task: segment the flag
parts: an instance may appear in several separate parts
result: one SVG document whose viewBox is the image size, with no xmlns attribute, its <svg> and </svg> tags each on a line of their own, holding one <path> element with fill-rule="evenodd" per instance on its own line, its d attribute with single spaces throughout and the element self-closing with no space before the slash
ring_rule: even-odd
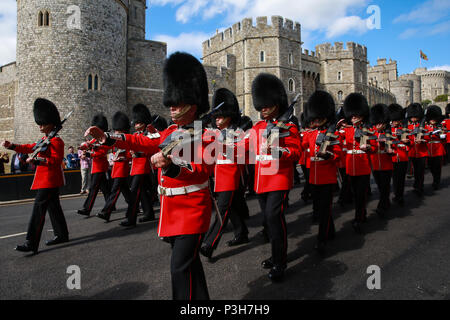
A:
<svg viewBox="0 0 450 320">
<path fill-rule="evenodd" d="M 424 54 L 422 50 L 420 50 L 420 55 L 421 59 L 428 61 L 428 59 L 427 55 Z"/>
</svg>

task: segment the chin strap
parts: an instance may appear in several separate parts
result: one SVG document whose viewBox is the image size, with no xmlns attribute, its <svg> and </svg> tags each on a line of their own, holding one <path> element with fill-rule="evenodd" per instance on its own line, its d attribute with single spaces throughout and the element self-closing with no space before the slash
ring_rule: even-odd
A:
<svg viewBox="0 0 450 320">
<path fill-rule="evenodd" d="M 191 105 L 186 105 L 180 112 L 180 113 L 173 117 L 173 120 L 178 120 L 184 116 L 192 107 Z"/>
</svg>

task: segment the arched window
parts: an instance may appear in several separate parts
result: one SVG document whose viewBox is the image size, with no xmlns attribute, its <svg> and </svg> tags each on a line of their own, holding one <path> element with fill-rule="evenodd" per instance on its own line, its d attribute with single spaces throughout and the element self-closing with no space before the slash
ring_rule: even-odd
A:
<svg viewBox="0 0 450 320">
<path fill-rule="evenodd" d="M 291 65 L 295 64 L 294 63 L 293 58 L 293 54 L 291 53 L 289 53 L 288 58 L 288 63 Z"/>
<path fill-rule="evenodd" d="M 99 79 L 98 75 L 95 75 L 94 80 L 94 90 L 97 90 L 95 91 L 99 90 Z"/>
<path fill-rule="evenodd" d="M 46 11 L 44 17 L 44 26 L 49 26 L 50 24 L 50 15 L 48 11 Z"/>
<path fill-rule="evenodd" d="M 260 53 L 260 62 L 265 62 L 265 53 L 266 52 L 262 51 Z"/>
<path fill-rule="evenodd" d="M 343 101 L 343 93 L 344 92 L 340 91 L 338 93 L 338 101 L 341 102 Z"/>
<path fill-rule="evenodd" d="M 88 90 L 92 90 L 93 86 L 93 78 L 91 74 L 89 74 L 88 79 Z"/>
<path fill-rule="evenodd" d="M 293 79 L 289 79 L 288 84 L 288 91 L 290 92 L 294 92 L 295 90 L 295 83 Z"/>
<path fill-rule="evenodd" d="M 38 26 L 43 26 L 44 22 L 44 15 L 42 11 L 39 11 L 38 16 Z"/>
<path fill-rule="evenodd" d="M 337 75 L 337 79 L 338 81 L 342 81 L 342 72 L 339 71 Z"/>
</svg>

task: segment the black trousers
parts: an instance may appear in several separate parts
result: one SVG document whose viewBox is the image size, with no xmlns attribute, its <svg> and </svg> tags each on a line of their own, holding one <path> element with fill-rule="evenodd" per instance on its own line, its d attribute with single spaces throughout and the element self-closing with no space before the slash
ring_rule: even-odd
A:
<svg viewBox="0 0 450 320">
<path fill-rule="evenodd" d="M 59 195 L 59 188 L 53 188 L 51 189 L 38 189 L 35 200 L 31 217 L 29 222 L 26 240 L 28 241 L 31 248 L 38 248 L 45 220 L 46 211 L 48 210 L 53 230 L 54 230 L 54 235 L 60 237 L 68 237 L 68 231 L 66 222 L 63 211 L 60 204 Z"/>
<path fill-rule="evenodd" d="M 258 199 L 264 219 L 264 223 L 267 229 L 272 249 L 272 261 L 274 265 L 283 267 L 286 266 L 287 260 L 287 230 L 285 218 L 286 199 L 288 191 L 272 191 L 264 194 L 260 194 Z"/>
<path fill-rule="evenodd" d="M 210 246 L 214 249 L 216 249 L 228 222 L 231 221 L 235 237 L 246 235 L 248 235 L 248 230 L 244 220 L 242 214 L 239 214 L 239 209 L 243 206 L 238 202 L 243 200 L 239 197 L 236 196 L 241 192 L 238 190 L 232 191 L 219 192 L 217 195 L 217 202 L 221 217 L 222 217 L 222 224 L 216 216 L 205 237 L 204 243 Z"/>
<path fill-rule="evenodd" d="M 403 200 L 404 196 L 405 182 L 408 166 L 408 161 L 403 161 L 405 162 L 395 162 L 393 163 L 394 167 L 393 176 L 393 186 L 395 198 L 398 200 Z"/>
<path fill-rule="evenodd" d="M 385 211 L 389 209 L 391 205 L 390 200 L 391 182 L 392 174 L 393 170 L 384 170 L 382 171 L 373 171 L 373 175 L 375 179 L 378 189 L 380 196 L 377 208 L 382 210 Z"/>
<path fill-rule="evenodd" d="M 350 179 L 355 201 L 355 222 L 363 222 L 366 220 L 367 212 L 367 201 L 368 193 L 370 182 L 370 175 L 364 175 L 360 176 L 350 176 Z"/>
<path fill-rule="evenodd" d="M 424 176 L 425 172 L 426 158 L 411 158 L 413 166 L 414 172 L 414 180 L 415 178 L 414 185 L 414 189 L 422 193 L 424 192 Z"/>
<path fill-rule="evenodd" d="M 122 178 L 116 178 L 112 179 L 112 186 L 109 197 L 108 198 L 102 210 L 102 213 L 106 214 L 108 218 L 109 217 L 115 205 L 120 194 L 121 192 L 124 197 L 127 203 L 129 203 L 131 198 L 131 193 L 128 184 L 128 180 L 127 176 Z"/>
<path fill-rule="evenodd" d="M 100 173 L 96 173 L 91 175 L 91 181 L 89 189 L 89 193 L 83 205 L 83 208 L 88 211 L 91 212 L 92 209 L 99 191 L 100 189 L 102 192 L 106 202 L 109 196 L 110 192 L 109 184 L 107 178 L 105 171 Z"/>
<path fill-rule="evenodd" d="M 327 240 L 334 237 L 335 233 L 335 228 L 334 221 L 332 215 L 332 207 L 333 193 L 335 185 L 333 184 L 329 184 L 325 185 L 312 185 L 313 198 L 313 202 L 319 221 L 318 242 L 327 242 Z"/>
<path fill-rule="evenodd" d="M 430 169 L 433 179 L 433 186 L 438 188 L 441 182 L 441 175 L 442 169 L 443 157 L 441 156 L 437 156 L 439 157 L 429 157 L 428 160 L 429 165 Z"/>
<path fill-rule="evenodd" d="M 446 143 L 446 155 L 445 160 L 446 158 L 446 164 L 449 164 L 450 162 L 450 143 Z"/>
<path fill-rule="evenodd" d="M 339 194 L 339 202 L 346 203 L 352 202 L 353 198 L 353 197 L 350 180 L 349 176 L 346 173 L 346 168 L 339 168 L 339 173 L 342 179 L 342 185 Z"/>
<path fill-rule="evenodd" d="M 131 186 L 130 191 L 130 201 L 128 204 L 128 208 L 126 213 L 126 217 L 129 222 L 136 223 L 137 217 L 137 212 L 139 208 L 139 204 L 140 202 L 145 216 L 150 216 L 154 215 L 153 206 L 153 202 L 151 192 L 151 178 L 149 174 L 138 175 L 132 176 Z"/>
<path fill-rule="evenodd" d="M 310 169 L 305 166 L 307 165 L 301 165 L 302 170 L 304 175 L 305 181 L 304 187 L 302 193 L 301 191 L 301 195 L 302 199 L 306 200 L 310 198 L 311 194 L 312 194 L 311 187 L 309 180 L 310 173 Z"/>
<path fill-rule="evenodd" d="M 205 275 L 199 255 L 199 251 L 203 236 L 202 234 L 195 234 L 193 235 L 182 235 L 168 238 L 172 248 L 171 267 L 172 290 L 173 300 L 209 300 L 209 295 Z"/>
</svg>

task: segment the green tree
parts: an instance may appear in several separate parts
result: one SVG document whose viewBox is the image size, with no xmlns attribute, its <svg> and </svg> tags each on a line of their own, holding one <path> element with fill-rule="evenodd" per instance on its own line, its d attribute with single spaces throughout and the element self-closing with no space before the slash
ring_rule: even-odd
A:
<svg viewBox="0 0 450 320">
<path fill-rule="evenodd" d="M 436 102 L 447 102 L 448 100 L 448 94 L 445 94 L 437 96 L 434 100 Z"/>
</svg>

